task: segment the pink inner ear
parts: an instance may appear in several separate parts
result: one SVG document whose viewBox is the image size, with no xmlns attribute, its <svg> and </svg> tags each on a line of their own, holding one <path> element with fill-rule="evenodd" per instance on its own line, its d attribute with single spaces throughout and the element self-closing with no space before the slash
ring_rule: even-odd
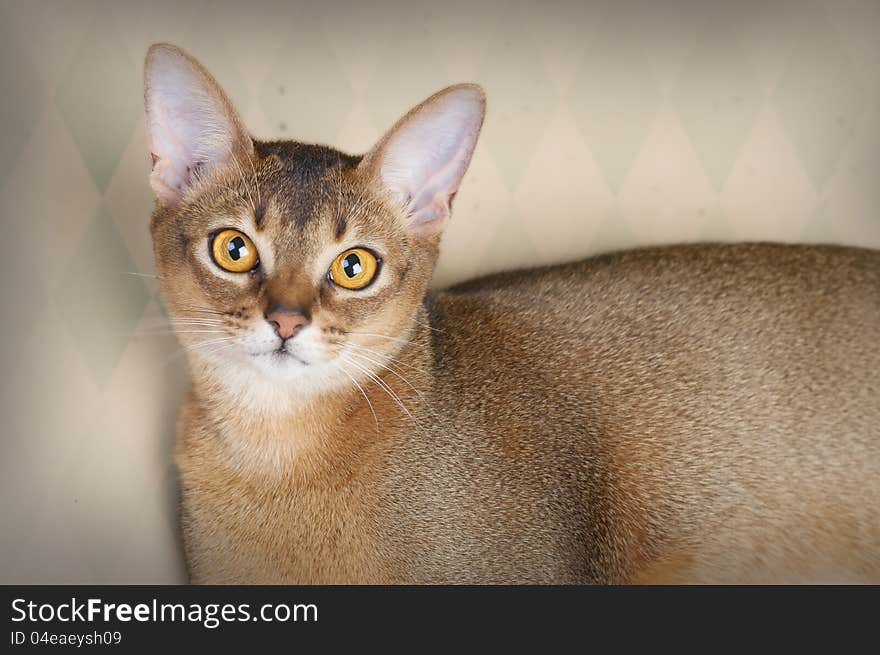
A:
<svg viewBox="0 0 880 655">
<path fill-rule="evenodd" d="M 451 88 L 434 96 L 415 109 L 395 126 L 382 142 L 377 153 L 380 158 L 380 172 L 383 183 L 406 210 L 409 227 L 420 233 L 430 233 L 440 229 L 451 210 L 451 199 L 457 191 L 472 156 L 484 113 L 484 96 L 478 87 L 466 85 Z"/>
<path fill-rule="evenodd" d="M 156 194 L 167 201 L 173 201 L 183 194 L 203 166 L 203 162 L 195 162 L 190 166 L 186 166 L 183 173 L 173 168 L 172 160 L 161 159 L 151 152 L 153 163 L 152 172 L 150 178 L 151 186 Z"/>
<path fill-rule="evenodd" d="M 407 210 L 412 225 L 434 221 L 444 221 L 451 212 L 451 199 L 455 194 L 466 170 L 471 156 L 471 150 L 464 151 L 460 149 L 444 166 L 424 182 L 416 197 L 412 198 L 408 205 Z"/>
<path fill-rule="evenodd" d="M 150 119 L 152 150 L 159 157 L 150 178 L 155 192 L 166 200 L 173 200 L 185 193 L 193 177 L 192 173 L 200 162 L 210 162 L 211 168 L 223 162 L 231 151 L 231 135 L 222 131 L 223 118 L 217 110 L 205 102 L 204 94 L 184 86 L 160 87 L 152 99 Z M 219 131 L 216 126 L 219 122 L 222 127 Z"/>
<path fill-rule="evenodd" d="M 170 160 L 166 159 L 159 159 L 153 168 L 150 178 L 150 184 L 156 196 L 166 202 L 171 202 L 176 200 L 182 193 L 183 188 L 178 175 L 174 172 Z"/>
<path fill-rule="evenodd" d="M 198 169 L 210 170 L 228 161 L 238 144 L 250 144 L 249 136 L 242 133 L 230 104 L 214 81 L 195 61 L 173 46 L 160 45 L 152 47 L 148 55 L 145 74 L 147 115 L 153 167 L 150 179 L 155 194 L 165 202 L 176 203 L 190 186 Z"/>
<path fill-rule="evenodd" d="M 186 136 L 186 125 L 176 124 L 168 118 L 168 112 L 160 105 L 156 110 L 157 117 L 150 122 L 151 128 L 151 149 L 161 154 L 153 154 L 154 164 L 150 179 L 152 188 L 157 195 L 168 201 L 174 200 L 184 193 L 190 182 L 190 162 L 194 162 L 195 157 L 192 151 L 185 147 L 185 141 L 175 136 L 175 128 Z"/>
</svg>

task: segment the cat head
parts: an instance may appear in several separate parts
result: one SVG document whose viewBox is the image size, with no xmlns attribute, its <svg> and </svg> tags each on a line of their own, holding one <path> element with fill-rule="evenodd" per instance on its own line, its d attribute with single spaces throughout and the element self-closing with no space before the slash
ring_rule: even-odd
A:
<svg viewBox="0 0 880 655">
<path fill-rule="evenodd" d="M 450 214 L 453 199 L 473 153 L 484 115 L 486 97 L 478 86 L 467 84 L 450 87 L 433 95 L 401 118 L 365 156 L 352 156 L 327 147 L 287 141 L 263 142 L 252 139 L 229 100 L 212 76 L 192 56 L 169 44 L 151 46 L 145 65 L 145 101 L 153 169 L 149 179 L 157 201 L 151 224 L 159 283 L 171 319 L 194 372 L 234 386 L 268 383 L 310 390 L 349 384 L 398 350 L 405 341 L 427 288 L 437 256 L 440 233 Z"/>
</svg>

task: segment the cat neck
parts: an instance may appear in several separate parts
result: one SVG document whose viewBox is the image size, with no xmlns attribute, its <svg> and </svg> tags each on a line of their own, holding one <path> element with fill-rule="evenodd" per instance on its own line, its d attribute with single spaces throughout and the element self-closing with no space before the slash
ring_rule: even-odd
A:
<svg viewBox="0 0 880 655">
<path fill-rule="evenodd" d="M 361 457 L 365 449 L 375 450 L 392 442 L 403 432 L 417 428 L 425 396 L 432 386 L 429 327 L 417 321 L 403 346 L 394 356 L 395 365 L 374 371 L 372 378 L 361 377 L 355 385 L 350 377 L 343 377 L 338 385 L 307 390 L 276 383 L 256 373 L 246 380 L 228 381 L 211 368 L 192 365 L 193 380 L 192 395 L 215 441 L 214 447 L 223 451 L 221 459 L 232 469 L 249 474 L 256 473 L 275 477 L 293 474 L 301 475 L 332 468 L 342 472 Z"/>
</svg>

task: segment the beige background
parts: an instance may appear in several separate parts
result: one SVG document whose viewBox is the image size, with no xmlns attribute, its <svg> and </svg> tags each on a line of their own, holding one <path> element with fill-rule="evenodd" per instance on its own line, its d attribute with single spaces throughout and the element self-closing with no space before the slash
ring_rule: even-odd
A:
<svg viewBox="0 0 880 655">
<path fill-rule="evenodd" d="M 3 2 L 0 6 L 0 215 L 2 219 L 2 438 L 0 456 L 0 582 L 175 582 L 183 579 L 174 526 L 174 476 L 169 455 L 175 412 L 187 378 L 172 337 L 133 335 L 158 325 L 162 314 L 152 278 L 152 254 L 147 227 L 151 204 L 141 93 L 141 62 L 149 43 L 166 39 L 188 48 L 215 73 L 257 136 L 329 142 L 349 151 L 363 151 L 408 107 L 445 84 L 472 79 L 486 86 L 490 104 L 486 126 L 445 240 L 436 282 L 442 284 L 491 270 L 572 259 L 611 249 L 675 241 L 760 239 L 834 242 L 880 247 L 880 7 L 876 0 L 773 2 L 505 2 L 449 1 L 281 3 L 235 2 Z"/>
</svg>

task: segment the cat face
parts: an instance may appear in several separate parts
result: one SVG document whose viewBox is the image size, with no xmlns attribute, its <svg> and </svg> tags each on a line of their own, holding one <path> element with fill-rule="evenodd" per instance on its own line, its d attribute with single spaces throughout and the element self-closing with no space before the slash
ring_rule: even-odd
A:
<svg viewBox="0 0 880 655">
<path fill-rule="evenodd" d="M 405 342 L 433 271 L 440 232 L 449 215 L 451 200 L 468 165 L 483 117 L 484 98 L 479 88 L 467 85 L 441 91 L 411 111 L 364 157 L 349 156 L 333 149 L 290 142 L 253 142 L 217 83 L 196 61 L 175 47 L 160 45 L 150 49 L 146 69 L 146 101 L 153 162 L 152 185 L 158 201 L 151 225 L 161 289 L 173 323 L 194 370 L 232 387 L 267 382 L 311 391 L 350 384 L 382 367 Z"/>
<path fill-rule="evenodd" d="M 216 368 L 250 368 L 274 380 L 325 383 L 339 379 L 339 370 L 358 370 L 397 348 L 425 292 L 436 255 L 436 240 L 410 235 L 394 209 L 357 171 L 358 160 L 327 149 L 317 149 L 305 159 L 302 146 L 257 143 L 254 169 L 243 176 L 232 170 L 213 177 L 191 199 L 169 211 L 157 212 L 153 227 L 156 259 L 164 297 L 174 321 L 178 321 L 180 337 L 196 358 Z"/>
</svg>

